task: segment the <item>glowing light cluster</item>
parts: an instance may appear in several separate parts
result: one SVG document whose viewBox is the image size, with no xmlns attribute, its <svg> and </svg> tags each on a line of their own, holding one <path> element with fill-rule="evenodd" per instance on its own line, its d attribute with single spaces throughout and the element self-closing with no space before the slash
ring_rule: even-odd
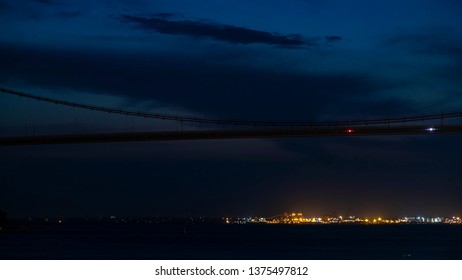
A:
<svg viewBox="0 0 462 280">
<path fill-rule="evenodd" d="M 302 213 L 291 212 L 293 213 L 286 213 L 268 218 L 254 217 L 231 219 L 233 218 L 224 218 L 227 224 L 232 223 L 242 224 L 251 223 L 283 224 L 307 224 L 311 223 L 318 224 L 337 224 L 341 223 L 343 224 L 347 223 L 368 224 L 412 224 L 416 223 L 423 224 L 435 224 L 439 223 L 452 224 L 462 224 L 462 219 L 459 217 L 453 217 L 449 218 L 443 217 L 425 217 L 421 216 L 413 217 L 405 217 L 392 219 L 388 218 L 376 217 L 368 218 L 370 217 L 363 218 L 352 216 L 345 217 L 341 216 L 335 217 L 304 217 Z"/>
</svg>

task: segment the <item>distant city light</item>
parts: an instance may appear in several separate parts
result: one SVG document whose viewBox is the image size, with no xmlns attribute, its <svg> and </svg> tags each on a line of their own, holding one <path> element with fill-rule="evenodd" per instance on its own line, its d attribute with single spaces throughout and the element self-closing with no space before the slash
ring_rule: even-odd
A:
<svg viewBox="0 0 462 280">
<path fill-rule="evenodd" d="M 426 131 L 431 132 L 436 131 L 436 128 L 432 127 L 428 128 L 427 127 Z"/>
<path fill-rule="evenodd" d="M 353 129 L 348 129 L 344 132 L 351 133 L 355 132 L 354 131 Z"/>
<path fill-rule="evenodd" d="M 230 218 L 225 218 L 225 223 L 230 224 L 232 223 L 237 224 L 256 223 L 279 224 L 305 224 L 309 223 L 322 224 L 336 224 L 341 223 L 345 224 L 349 223 L 366 224 L 434 224 L 438 223 L 453 224 L 462 224 L 460 217 L 453 216 L 452 218 L 446 217 L 435 217 L 417 216 L 413 217 L 391 218 L 380 217 L 372 218 L 362 218 L 355 216 L 349 216 L 347 220 L 342 216 L 333 217 L 335 216 L 317 217 L 304 217 L 302 213 L 290 212 L 268 218 L 259 217 L 237 218 L 236 219 Z"/>
</svg>

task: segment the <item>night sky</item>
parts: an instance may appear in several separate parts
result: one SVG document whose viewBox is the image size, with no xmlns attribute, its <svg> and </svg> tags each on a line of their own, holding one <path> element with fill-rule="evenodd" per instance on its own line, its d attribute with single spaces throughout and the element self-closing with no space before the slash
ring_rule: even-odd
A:
<svg viewBox="0 0 462 280">
<path fill-rule="evenodd" d="M 49 97 L 133 110 L 226 119 L 289 120 L 338 120 L 388 117 L 462 111 L 462 0 L 349 1 L 281 0 L 214 1 L 160 0 L 0 0 L 0 86 Z M 239 140 L 222 140 L 0 147 L 0 208 L 14 217 L 43 216 L 149 216 L 172 215 L 179 216 L 272 215 L 295 210 L 307 215 L 462 215 L 462 160 L 461 136 L 422 136 L 351 137 Z M 41 103 L 0 94 L 0 135 L 60 133 L 136 127 L 140 130 L 172 129 L 176 124 L 135 120 Z"/>
</svg>

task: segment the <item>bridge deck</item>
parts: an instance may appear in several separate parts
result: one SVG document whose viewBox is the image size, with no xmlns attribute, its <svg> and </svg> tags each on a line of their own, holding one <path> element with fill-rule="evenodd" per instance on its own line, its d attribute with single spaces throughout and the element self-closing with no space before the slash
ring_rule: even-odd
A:
<svg viewBox="0 0 462 280">
<path fill-rule="evenodd" d="M 274 129 L 219 130 L 197 130 L 185 131 L 151 132 L 119 133 L 90 134 L 26 136 L 6 137 L 0 137 L 0 146 L 34 145 L 53 144 L 96 143 L 119 142 L 148 141 L 196 140 L 204 139 L 228 139 L 251 138 L 269 138 L 292 137 L 308 137 L 319 136 L 323 137 L 332 136 L 343 136 L 347 137 L 360 136 L 395 135 L 428 135 L 451 134 L 462 134 L 462 125 L 447 125 L 443 126 L 430 128 L 426 126 L 371 126 L 348 128 L 350 127 L 316 128 Z"/>
</svg>

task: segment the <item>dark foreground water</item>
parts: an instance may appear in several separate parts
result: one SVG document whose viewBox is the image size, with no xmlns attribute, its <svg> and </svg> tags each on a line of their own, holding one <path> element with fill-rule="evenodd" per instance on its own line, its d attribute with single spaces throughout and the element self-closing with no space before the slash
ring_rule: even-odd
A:
<svg viewBox="0 0 462 280">
<path fill-rule="evenodd" d="M 102 224 L 72 225 L 59 224 L 33 229 L 0 231 L 0 259 L 462 259 L 462 226 L 458 225 L 186 225 L 148 224 Z"/>
</svg>

